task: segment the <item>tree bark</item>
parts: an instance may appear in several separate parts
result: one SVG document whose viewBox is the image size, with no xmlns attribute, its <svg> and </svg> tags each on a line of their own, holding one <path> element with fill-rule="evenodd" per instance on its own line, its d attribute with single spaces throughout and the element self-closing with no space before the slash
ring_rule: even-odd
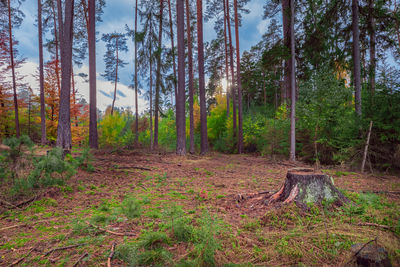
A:
<svg viewBox="0 0 400 267">
<path fill-rule="evenodd" d="M 118 41 L 118 37 L 116 37 L 116 71 L 115 78 L 114 89 L 114 93 L 112 105 L 111 110 L 111 115 L 113 115 L 114 105 L 115 105 L 116 95 L 118 79 L 118 66 L 119 60 Z"/>
<path fill-rule="evenodd" d="M 189 118 L 190 124 L 190 144 L 189 153 L 193 154 L 195 153 L 194 136 L 194 113 L 193 109 L 194 99 L 193 101 L 194 96 L 194 92 L 193 71 L 193 67 L 192 44 L 191 27 L 190 20 L 190 9 L 189 2 L 190 1 L 186 0 L 186 26 L 187 32 L 188 54 L 188 63 L 189 91 L 189 108 L 190 120 Z"/>
<path fill-rule="evenodd" d="M 290 15 L 291 11 L 290 2 L 292 0 L 282 0 L 282 6 L 283 28 L 283 34 L 284 38 L 283 42 L 285 47 L 288 52 L 290 51 L 290 40 L 291 32 L 290 34 L 291 29 L 290 24 Z M 290 91 L 291 93 L 290 86 L 290 78 L 291 74 L 290 60 L 285 58 L 284 63 L 284 79 L 282 89 L 282 97 L 283 102 L 286 102 L 289 97 Z"/>
<path fill-rule="evenodd" d="M 359 32 L 359 19 L 358 0 L 352 0 L 352 21 L 353 43 L 353 61 L 354 65 L 353 68 L 353 72 L 355 92 L 355 110 L 357 114 L 360 118 L 362 114 L 361 105 L 361 82 L 360 55 Z"/>
<path fill-rule="evenodd" d="M 294 0 L 290 0 L 290 8 L 291 12 L 290 19 L 290 50 L 291 54 L 290 59 L 290 75 L 291 97 L 291 120 L 290 143 L 290 161 L 296 161 L 296 125 L 295 127 L 296 119 L 296 87 L 295 72 L 296 74 L 295 67 L 295 47 L 294 24 L 295 13 L 294 4 Z"/>
<path fill-rule="evenodd" d="M 280 189 L 280 190 L 271 196 L 266 202 L 267 206 L 278 203 L 288 204 L 292 202 L 295 202 L 297 206 L 306 209 L 308 203 L 322 204 L 323 200 L 332 202 L 338 206 L 345 204 L 350 202 L 333 184 L 331 179 L 328 175 L 320 173 L 314 173 L 313 169 L 296 168 L 288 170 L 288 171 L 284 185 Z"/>
<path fill-rule="evenodd" d="M 70 82 L 72 62 L 72 51 L 73 29 L 74 4 L 74 0 L 66 1 L 64 9 L 65 20 L 63 23 L 63 14 L 61 0 L 57 0 L 59 28 L 60 43 L 61 53 L 61 67 L 62 71 L 61 82 L 60 103 L 59 108 L 59 118 L 57 132 L 57 146 L 69 150 L 72 146 L 70 114 L 70 96 L 71 82 Z"/>
<path fill-rule="evenodd" d="M 90 111 L 89 134 L 89 144 L 91 148 L 98 149 L 98 142 L 97 119 L 97 102 L 96 79 L 96 35 L 95 24 L 96 20 L 95 13 L 95 0 L 89 0 L 89 18 L 88 33 L 89 55 L 89 76 L 90 98 Z"/>
<path fill-rule="evenodd" d="M 160 0 L 159 27 L 158 43 L 157 64 L 156 84 L 155 101 L 155 112 L 154 133 L 154 147 L 158 149 L 158 134 L 159 106 L 160 89 L 161 83 L 161 63 L 162 41 L 162 33 L 163 11 L 164 5 L 163 1 L 165 0 Z"/>
<path fill-rule="evenodd" d="M 233 135 L 235 139 L 237 135 L 237 123 L 236 114 L 237 116 L 236 107 L 236 101 L 235 76 L 234 69 L 233 50 L 232 39 L 230 21 L 230 12 L 229 14 L 230 7 L 229 0 L 226 0 L 227 23 L 228 30 L 229 44 L 230 61 L 231 75 L 231 96 L 232 100 L 233 118 Z"/>
<path fill-rule="evenodd" d="M 42 7 L 41 0 L 38 0 L 38 37 L 39 45 L 38 43 L 39 49 L 39 71 L 40 93 L 40 104 L 41 126 L 41 144 L 44 145 L 47 143 L 46 130 L 45 104 L 44 87 L 44 70 L 43 49 L 43 44 L 42 23 Z"/>
<path fill-rule="evenodd" d="M 177 80 L 176 69 L 175 52 L 174 39 L 173 28 L 172 15 L 171 4 L 171 0 L 168 0 L 169 14 L 170 35 L 171 41 L 171 45 L 173 61 L 173 67 L 174 79 L 173 81 L 175 93 L 175 103 L 177 100 Z M 171 104 L 172 106 L 172 103 Z"/>
<path fill-rule="evenodd" d="M 228 54 L 227 35 L 227 21 L 226 8 L 226 4 L 225 0 L 223 0 L 224 16 L 224 38 L 225 58 L 225 73 L 227 84 L 226 92 L 227 110 L 227 118 L 229 118 L 230 114 L 230 108 L 229 89 L 229 83 L 230 85 L 229 79 L 229 75 L 228 58 Z"/>
<path fill-rule="evenodd" d="M 243 116 L 242 111 L 243 113 L 242 100 L 242 91 L 240 65 L 240 57 L 239 36 L 239 28 L 238 15 L 237 0 L 234 0 L 235 20 L 235 29 L 236 43 L 237 71 L 236 76 L 237 74 L 237 78 L 238 100 L 238 121 L 239 125 L 238 146 L 238 152 L 240 155 L 243 151 Z"/>
<path fill-rule="evenodd" d="M 369 75 L 370 81 L 369 81 L 371 97 L 371 104 L 373 103 L 373 99 L 375 91 L 376 78 L 376 29 L 374 13 L 374 2 L 373 0 L 369 0 L 368 5 L 369 3 L 369 22 L 370 44 L 370 58 Z"/>
<path fill-rule="evenodd" d="M 178 83 L 176 103 L 176 120 L 177 142 L 176 153 L 179 155 L 185 155 L 186 151 L 185 120 L 185 57 L 184 34 L 184 0 L 176 0 L 177 10 L 177 36 L 178 42 L 177 46 L 178 52 Z"/>
<path fill-rule="evenodd" d="M 207 153 L 208 151 L 207 124 L 207 117 L 206 102 L 205 91 L 204 68 L 204 57 L 203 34 L 203 21 L 202 4 L 202 0 L 197 0 L 197 23 L 198 45 L 198 58 L 199 80 L 199 84 L 200 106 L 200 111 L 201 133 L 201 154 L 203 155 Z"/>
<path fill-rule="evenodd" d="M 55 48 L 55 53 L 56 65 L 55 72 L 56 70 L 57 87 L 58 91 L 58 95 L 60 95 L 61 89 L 60 69 L 59 64 L 60 64 L 59 49 L 59 36 L 58 27 L 61 27 L 61 25 L 57 25 L 57 14 L 53 3 L 52 8 L 53 14 L 54 28 Z"/>
<path fill-rule="evenodd" d="M 78 119 L 76 107 L 76 92 L 74 75 L 73 66 L 71 66 L 71 80 L 72 90 L 73 108 L 75 122 L 75 126 L 78 127 Z"/>
<path fill-rule="evenodd" d="M 150 85 L 149 89 L 150 105 L 150 111 L 149 109 L 150 117 L 150 149 L 153 150 L 153 118 L 152 120 L 153 112 L 152 114 L 153 108 L 152 90 L 153 80 L 153 75 L 152 56 L 152 46 L 150 41 L 149 61 L 150 60 L 149 64 L 150 72 Z"/>
<path fill-rule="evenodd" d="M 137 63 L 137 40 L 136 36 L 137 32 L 137 25 L 138 5 L 138 0 L 136 0 L 135 7 L 135 53 L 135 71 L 134 75 L 135 79 L 135 144 L 139 143 L 138 142 L 139 133 L 138 132 L 139 123 L 138 104 L 138 86 Z"/>
<path fill-rule="evenodd" d="M 10 0 L 8 0 L 8 15 L 9 23 L 8 27 L 9 33 L 9 41 L 10 55 L 10 59 L 12 75 L 13 96 L 14 103 L 15 121 L 16 133 L 16 137 L 19 138 L 20 134 L 20 129 L 18 111 L 18 102 L 16 86 L 15 68 L 14 61 L 13 39 L 12 32 L 12 28 L 11 9 L 11 5 Z"/>
</svg>

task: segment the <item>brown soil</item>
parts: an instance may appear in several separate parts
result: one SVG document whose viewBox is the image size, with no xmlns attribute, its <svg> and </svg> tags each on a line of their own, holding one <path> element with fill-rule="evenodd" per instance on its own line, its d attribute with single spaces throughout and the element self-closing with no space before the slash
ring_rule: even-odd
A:
<svg viewBox="0 0 400 267">
<path fill-rule="evenodd" d="M 24 262 L 30 266 L 43 265 L 43 260 L 48 259 L 47 264 L 56 265 L 62 260 L 68 258 L 66 265 L 71 266 L 87 251 L 90 255 L 89 260 L 83 262 L 85 266 L 101 265 L 105 266 L 112 243 L 123 244 L 124 237 L 107 234 L 104 241 L 97 245 L 84 248 L 78 247 L 54 252 L 47 256 L 43 256 L 46 252 L 63 244 L 56 236 L 63 235 L 67 241 L 72 235 L 71 224 L 77 216 L 90 207 L 97 207 L 104 199 L 115 199 L 121 202 L 128 194 L 154 194 L 158 196 L 154 204 L 162 205 L 167 201 L 182 205 L 187 211 L 196 209 L 200 206 L 205 206 L 232 227 L 235 237 L 242 246 L 243 254 L 235 256 L 235 253 L 217 252 L 216 259 L 219 264 L 231 262 L 240 263 L 248 262 L 245 257 L 246 251 L 251 251 L 254 246 L 263 247 L 253 233 L 238 233 L 244 218 L 260 218 L 266 214 L 265 199 L 280 188 L 285 179 L 288 169 L 295 167 L 311 167 L 301 163 L 294 164 L 284 161 L 276 162 L 266 158 L 252 155 L 229 155 L 214 153 L 204 156 L 189 155 L 182 157 L 167 153 L 150 153 L 146 151 L 126 151 L 115 153 L 108 151 L 97 151 L 94 155 L 95 173 L 81 171 L 67 182 L 73 188 L 73 192 L 63 192 L 59 189 L 46 190 L 43 196 L 56 200 L 57 206 L 47 208 L 45 212 L 27 208 L 12 215 L 6 213 L 0 216 L 0 228 L 14 227 L 0 231 L 0 266 L 6 266 L 30 253 Z M 387 197 L 398 205 L 400 201 L 400 177 L 385 175 L 364 175 L 357 173 L 346 173 L 346 175 L 336 176 L 337 170 L 326 171 L 335 178 L 335 187 L 358 192 L 365 191 L 388 191 Z M 107 229 L 121 233 L 127 232 L 139 236 L 143 223 L 139 223 L 135 222 L 120 222 L 109 225 Z M 185 256 L 190 249 L 184 244 L 176 244 L 168 249 L 173 253 L 175 262 Z M 260 260 L 254 262 L 255 264 L 280 265 L 294 265 L 296 260 L 273 258 L 264 261 Z M 154 181 L 146 179 L 157 175 L 166 177 L 165 182 L 162 186 L 154 186 Z M 187 197 L 184 199 L 172 198 L 169 194 L 171 190 Z M 325 264 L 335 265 L 343 260 L 343 254 Z M 113 258 L 113 266 L 124 266 L 123 262 Z M 269 235 L 274 234 L 270 227 L 264 226 L 263 230 Z M 391 233 L 381 233 L 383 240 L 390 239 Z M 369 235 L 377 233 L 367 231 L 365 227 L 358 227 Z M 18 244 L 14 243 L 17 237 L 25 242 Z M 86 185 L 86 190 L 80 190 L 79 185 Z M 223 244 L 223 251 L 232 244 Z M 399 240 L 395 238 L 394 241 L 400 249 Z M 151 169 L 147 171 L 140 168 Z M 315 265 L 322 264 L 317 261 Z M 14 244 L 11 248 L 9 244 Z"/>
</svg>

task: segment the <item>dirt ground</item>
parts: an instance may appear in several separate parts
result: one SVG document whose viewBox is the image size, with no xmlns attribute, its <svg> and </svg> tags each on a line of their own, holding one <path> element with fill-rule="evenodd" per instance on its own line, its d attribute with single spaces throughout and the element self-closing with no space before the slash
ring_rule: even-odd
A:
<svg viewBox="0 0 400 267">
<path fill-rule="evenodd" d="M 387 249 L 394 264 L 400 264 L 400 241 L 397 234 L 384 228 L 364 226 L 358 225 L 358 220 L 348 222 L 340 218 L 330 221 L 317 221 L 301 228 L 292 227 L 293 220 L 282 217 L 277 221 L 288 221 L 284 226 L 271 226 L 269 219 L 265 217 L 268 212 L 263 200 L 281 187 L 288 169 L 295 167 L 308 167 L 302 163 L 295 165 L 285 161 L 276 161 L 263 157 L 252 155 L 228 155 L 217 153 L 211 153 L 205 157 L 192 155 L 181 157 L 171 153 L 150 153 L 146 151 L 124 151 L 120 152 L 98 151 L 94 154 L 93 164 L 96 170 L 92 173 L 81 170 L 67 182 L 67 186 L 57 187 L 43 191 L 36 200 L 20 208 L 5 212 L 4 207 L 0 209 L 0 266 L 12 265 L 39 266 L 45 265 L 60 266 L 107 266 L 107 259 L 114 241 L 117 246 L 129 240 L 138 238 L 146 225 L 158 220 L 143 216 L 133 221 L 116 221 L 103 227 L 117 233 L 129 233 L 129 236 L 120 236 L 106 232 L 102 232 L 102 238 L 96 241 L 90 240 L 84 244 L 69 241 L 87 238 L 73 233 L 75 219 L 89 220 L 92 215 L 93 208 L 98 208 L 106 199 L 121 203 L 127 195 L 150 199 L 151 204 L 145 207 L 145 210 L 173 203 L 181 206 L 188 213 L 206 209 L 230 227 L 228 233 L 215 238 L 221 239 L 221 247 L 216 251 L 215 260 L 217 267 L 229 263 L 241 264 L 245 266 L 301 266 L 323 266 L 345 265 L 352 256 L 352 252 L 345 246 L 332 252 L 319 246 L 315 238 L 327 236 L 339 236 L 348 242 L 365 242 L 377 237 L 380 244 Z M 400 177 L 391 175 L 363 175 L 338 169 L 323 169 L 323 171 L 332 176 L 338 188 L 351 192 L 385 192 L 379 196 L 393 206 L 394 216 L 400 217 Z M 189 256 L 191 248 L 187 243 L 177 242 L 166 248 L 173 254 L 172 264 Z M 112 260 L 112 266 L 123 266 L 127 264 L 115 256 Z M 70 245 L 82 244 L 47 254 L 52 249 Z"/>
</svg>

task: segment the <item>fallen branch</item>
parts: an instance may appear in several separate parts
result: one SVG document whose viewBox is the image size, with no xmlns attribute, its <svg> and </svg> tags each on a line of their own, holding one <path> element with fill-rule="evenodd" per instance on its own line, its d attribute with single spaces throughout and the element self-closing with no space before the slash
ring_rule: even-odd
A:
<svg viewBox="0 0 400 267">
<path fill-rule="evenodd" d="M 36 249 L 36 247 L 33 247 L 28 253 L 28 254 L 18 260 L 15 261 L 11 264 L 8 266 L 11 267 L 17 265 L 27 258 L 32 252 L 32 251 Z"/>
<path fill-rule="evenodd" d="M 135 234 L 133 233 L 121 233 L 108 230 L 92 224 L 87 221 L 86 222 L 88 225 L 93 227 L 101 231 L 109 233 L 114 235 L 121 236 L 135 236 Z"/>
<path fill-rule="evenodd" d="M 0 199 L 0 203 L 5 204 L 3 205 L 7 205 L 13 208 L 19 209 L 19 207 L 15 206 L 15 205 L 4 200 Z"/>
<path fill-rule="evenodd" d="M 44 256 L 47 256 L 52 253 L 56 251 L 68 249 L 77 247 L 82 246 L 88 245 L 85 243 L 81 244 L 72 245 L 63 247 L 61 247 L 52 249 L 44 254 Z"/>
<path fill-rule="evenodd" d="M 38 198 L 38 195 L 35 196 L 25 201 L 21 202 L 20 203 L 15 205 L 16 207 L 20 208 L 20 207 L 25 205 L 31 202 L 32 202 Z"/>
<path fill-rule="evenodd" d="M 377 241 L 377 237 L 375 237 L 375 238 L 369 241 L 362 246 L 353 256 L 354 257 L 355 257 L 369 244 L 375 241 L 375 242 Z"/>
<path fill-rule="evenodd" d="M 111 261 L 114 255 L 114 253 L 116 244 L 115 241 L 112 245 L 111 250 L 111 252 L 108 257 L 107 263 L 107 267 L 111 267 Z"/>
<path fill-rule="evenodd" d="M 151 171 L 151 169 L 149 168 L 144 167 L 132 166 L 119 166 L 114 169 L 135 169 L 142 170 Z"/>
<path fill-rule="evenodd" d="M 14 225 L 6 227 L 0 229 L 0 231 L 2 231 L 15 228 L 25 226 L 27 226 L 27 224 L 17 224 L 19 225 Z"/>
<path fill-rule="evenodd" d="M 387 226 L 388 225 L 384 225 L 373 223 L 359 223 L 356 225 L 361 226 L 373 226 L 382 228 L 386 229 L 391 230 L 391 227 Z"/>
<path fill-rule="evenodd" d="M 78 265 L 83 259 L 89 255 L 86 251 L 77 261 L 73 266 L 74 267 L 78 266 Z"/>
</svg>

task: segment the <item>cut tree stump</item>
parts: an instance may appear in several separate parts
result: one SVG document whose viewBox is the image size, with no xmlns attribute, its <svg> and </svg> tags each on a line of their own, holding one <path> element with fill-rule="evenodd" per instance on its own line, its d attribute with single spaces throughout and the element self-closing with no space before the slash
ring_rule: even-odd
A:
<svg viewBox="0 0 400 267">
<path fill-rule="evenodd" d="M 323 200 L 331 202 L 339 206 L 349 202 L 349 201 L 333 184 L 332 178 L 325 174 L 321 173 L 315 173 L 314 169 L 304 168 L 294 168 L 288 170 L 287 176 L 284 184 L 279 191 L 274 194 L 268 199 L 266 200 L 266 204 L 269 205 L 280 203 L 288 204 L 294 201 L 299 206 L 303 208 L 307 208 L 307 203 L 314 203 L 321 204 Z"/>
</svg>

